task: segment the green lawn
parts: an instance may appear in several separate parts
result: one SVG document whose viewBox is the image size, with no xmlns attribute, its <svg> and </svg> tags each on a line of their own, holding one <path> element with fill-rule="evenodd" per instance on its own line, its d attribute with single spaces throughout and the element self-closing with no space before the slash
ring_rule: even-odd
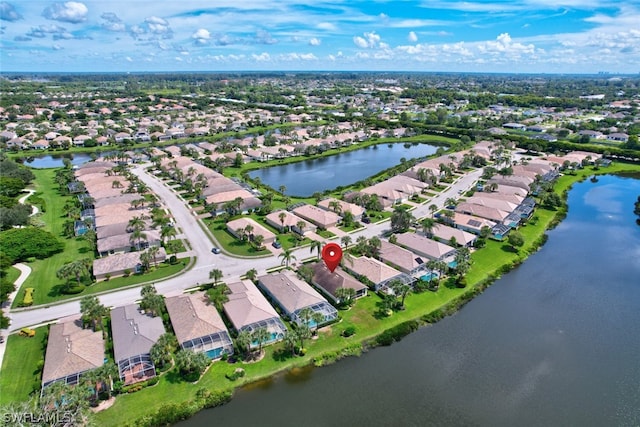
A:
<svg viewBox="0 0 640 427">
<path fill-rule="evenodd" d="M 177 264 L 172 265 L 167 263 L 159 263 L 157 267 L 152 267 L 151 271 L 141 274 L 132 274 L 127 277 L 120 277 L 111 279 L 107 281 L 101 281 L 86 288 L 79 296 L 112 290 L 145 282 L 158 281 L 175 274 L 186 268 L 190 262 L 190 258 L 180 259 Z"/>
<path fill-rule="evenodd" d="M 234 255 L 245 256 L 258 256 L 271 255 L 270 251 L 266 249 L 258 250 L 247 242 L 242 242 L 226 230 L 226 222 L 221 218 L 207 218 L 203 220 L 203 222 L 213 234 L 215 238 L 224 250 Z"/>
<path fill-rule="evenodd" d="M 6 349 L 0 377 L 0 404 L 27 400 L 32 392 L 40 390 L 41 370 L 43 365 L 45 350 L 45 342 L 48 332 L 48 327 L 41 327 L 36 329 L 35 337 L 30 338 L 12 334 L 7 337 Z"/>
<path fill-rule="evenodd" d="M 6 270 L 5 280 L 10 283 L 14 283 L 17 280 L 20 275 L 20 270 L 12 266 Z"/>
<path fill-rule="evenodd" d="M 335 237 L 335 234 L 328 230 L 317 230 L 316 233 L 322 237 L 327 238 L 331 238 Z"/>
<path fill-rule="evenodd" d="M 43 200 L 46 208 L 39 218 L 45 223 L 45 228 L 65 243 L 64 251 L 49 258 L 28 263 L 33 270 L 22 287 L 34 287 L 34 305 L 43 304 L 70 297 L 70 296 L 60 294 L 59 290 L 63 282 L 56 278 L 56 271 L 66 263 L 79 259 L 85 258 L 94 259 L 94 255 L 86 241 L 81 238 L 75 238 L 67 239 L 62 236 L 63 224 L 66 219 L 63 208 L 66 202 L 71 199 L 71 196 L 60 194 L 54 181 L 55 169 L 32 169 L 36 178 L 34 182 L 36 187 L 37 193 Z M 14 306 L 20 299 L 16 298 Z"/>
</svg>

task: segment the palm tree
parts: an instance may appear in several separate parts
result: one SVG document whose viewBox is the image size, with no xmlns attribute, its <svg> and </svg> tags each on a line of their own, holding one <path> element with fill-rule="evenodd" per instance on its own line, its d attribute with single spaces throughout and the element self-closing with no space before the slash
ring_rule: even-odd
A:
<svg viewBox="0 0 640 427">
<path fill-rule="evenodd" d="M 257 277 L 257 271 L 255 268 L 251 268 L 253 269 L 248 270 L 245 274 L 248 280 L 255 281 Z"/>
<path fill-rule="evenodd" d="M 285 212 L 283 211 L 278 214 L 278 217 L 281 223 L 282 229 L 284 232 L 284 224 L 286 216 L 287 216 Z"/>
<path fill-rule="evenodd" d="M 145 226 L 145 223 L 141 216 L 136 216 L 129 220 L 127 227 L 128 230 L 134 230 L 138 229 L 139 230 L 143 230 Z"/>
<path fill-rule="evenodd" d="M 313 315 L 313 311 L 310 307 L 305 307 L 298 312 L 297 317 L 304 322 L 302 323 L 308 327 Z"/>
<path fill-rule="evenodd" d="M 312 241 L 310 245 L 310 252 L 312 253 L 315 251 L 317 251 L 317 260 L 320 260 L 321 250 L 322 252 L 323 243 L 319 241 L 313 240 Z"/>
<path fill-rule="evenodd" d="M 399 280 L 393 280 L 388 284 L 389 288 L 393 291 L 396 296 L 401 299 L 400 303 L 400 307 L 404 309 L 404 302 L 407 295 L 412 289 L 410 285 L 404 283 Z"/>
<path fill-rule="evenodd" d="M 151 284 L 149 284 L 142 287 L 141 292 L 141 296 L 142 298 L 140 304 L 139 304 L 142 309 L 151 312 L 152 316 L 156 316 L 160 315 L 164 311 L 165 305 L 163 296 L 157 293 L 155 286 Z"/>
<path fill-rule="evenodd" d="M 141 243 L 144 239 L 146 242 L 147 238 L 147 235 L 141 230 L 143 229 L 134 229 L 131 234 L 130 237 L 130 242 L 136 245 L 136 250 L 140 250 L 141 246 Z"/>
<path fill-rule="evenodd" d="M 290 262 L 296 260 L 296 258 L 293 254 L 292 250 L 287 248 L 287 249 L 282 250 L 284 251 L 278 256 L 283 259 L 282 260 L 281 265 L 285 265 L 286 269 L 287 267 L 288 269 Z"/>
<path fill-rule="evenodd" d="M 299 231 L 299 235 L 302 237 L 304 231 L 305 225 L 306 227 L 306 222 L 302 220 L 298 220 L 296 224 L 296 227 Z"/>
<path fill-rule="evenodd" d="M 228 295 L 230 291 L 226 284 L 220 284 L 222 285 L 215 286 L 208 290 L 207 293 L 210 302 L 221 312 L 225 303 L 229 301 Z"/>
<path fill-rule="evenodd" d="M 253 341 L 251 332 L 247 330 L 240 330 L 235 340 L 235 347 L 239 349 L 244 355 L 245 359 L 250 351 L 252 342 Z"/>
<path fill-rule="evenodd" d="M 107 310 L 105 306 L 100 303 L 99 299 L 95 296 L 91 296 L 87 295 L 80 300 L 80 309 L 82 317 L 83 324 L 90 323 L 92 324 L 92 328 L 95 332 L 97 330 L 97 326 L 101 323 L 103 316 L 107 315 Z"/>
<path fill-rule="evenodd" d="M 421 222 L 422 230 L 424 234 L 428 237 L 431 237 L 435 226 L 435 222 L 433 218 L 424 218 Z"/>
<path fill-rule="evenodd" d="M 344 245 L 345 251 L 347 251 L 349 246 L 352 242 L 352 238 L 348 235 L 346 235 L 341 238 L 341 244 Z"/>
<path fill-rule="evenodd" d="M 160 248 L 156 246 L 153 246 L 148 249 L 149 256 L 150 255 L 153 259 L 154 263 L 154 267 L 157 267 L 157 257 Z"/>
<path fill-rule="evenodd" d="M 223 275 L 223 272 L 219 269 L 212 269 L 209 273 L 209 278 L 214 280 L 213 286 L 216 286 L 219 280 L 222 279 Z"/>
<path fill-rule="evenodd" d="M 339 201 L 337 200 L 331 200 L 328 204 L 329 209 L 335 213 L 338 214 L 342 211 L 342 207 Z"/>
<path fill-rule="evenodd" d="M 335 295 L 336 299 L 338 300 L 339 304 L 343 304 L 347 306 L 351 305 L 356 295 L 355 289 L 347 287 L 341 287 L 336 290 Z"/>
<path fill-rule="evenodd" d="M 284 196 L 285 193 L 287 188 L 286 187 L 285 185 L 280 185 L 278 191 Z"/>
<path fill-rule="evenodd" d="M 172 356 L 179 347 L 178 342 L 174 334 L 169 333 L 163 333 L 153 345 L 150 350 L 150 355 L 153 362 L 159 369 L 171 362 Z"/>
<path fill-rule="evenodd" d="M 262 348 L 263 344 L 267 342 L 271 337 L 271 335 L 265 327 L 260 328 L 256 329 L 251 333 L 251 337 L 252 341 L 258 343 L 258 354 L 262 354 Z"/>
<path fill-rule="evenodd" d="M 263 249 L 264 236 L 262 235 L 255 235 L 253 239 L 253 243 L 255 246 L 257 250 L 260 250 L 262 247 Z"/>
<path fill-rule="evenodd" d="M 380 239 L 376 236 L 372 236 L 367 242 L 365 251 L 366 251 L 367 256 L 372 257 L 377 257 L 382 244 Z"/>
<path fill-rule="evenodd" d="M 315 324 L 315 328 L 314 329 L 313 334 L 316 335 L 319 328 L 320 324 L 324 322 L 325 318 L 323 314 L 319 312 L 315 311 L 312 314 L 311 318 Z"/>
<path fill-rule="evenodd" d="M 160 236 L 162 240 L 163 245 L 167 239 L 169 240 L 172 238 L 176 237 L 177 233 L 176 228 L 167 224 L 162 226 L 160 232 Z"/>
<path fill-rule="evenodd" d="M 71 277 L 75 277 L 79 287 L 81 284 L 81 278 L 89 273 L 88 266 L 88 260 L 84 259 L 70 262 L 65 264 L 56 272 L 56 276 L 59 278 L 68 280 Z"/>
</svg>

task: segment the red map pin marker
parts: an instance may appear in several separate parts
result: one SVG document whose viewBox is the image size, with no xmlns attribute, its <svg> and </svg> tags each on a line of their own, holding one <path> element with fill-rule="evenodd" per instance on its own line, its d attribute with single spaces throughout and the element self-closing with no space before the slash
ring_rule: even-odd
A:
<svg viewBox="0 0 640 427">
<path fill-rule="evenodd" d="M 340 262 L 342 257 L 342 249 L 338 244 L 334 243 L 329 243 L 323 247 L 322 252 L 322 258 L 329 270 L 332 272 L 336 269 Z"/>
</svg>

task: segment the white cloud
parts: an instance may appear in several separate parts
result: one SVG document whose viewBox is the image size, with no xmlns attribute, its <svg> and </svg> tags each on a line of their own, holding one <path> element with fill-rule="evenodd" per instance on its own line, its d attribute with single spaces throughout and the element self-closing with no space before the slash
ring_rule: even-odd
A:
<svg viewBox="0 0 640 427">
<path fill-rule="evenodd" d="M 264 62 L 265 61 L 270 61 L 270 59 L 271 59 L 269 54 L 265 52 L 262 53 L 258 55 L 256 54 L 252 54 L 252 56 L 253 60 L 258 61 Z"/>
<path fill-rule="evenodd" d="M 321 40 L 317 38 L 314 37 L 309 40 L 309 45 L 313 46 L 317 46 L 321 45 Z"/>
<path fill-rule="evenodd" d="M 412 43 L 414 43 L 418 41 L 418 37 L 416 33 L 414 31 L 410 31 L 407 37 L 407 40 Z"/>
<path fill-rule="evenodd" d="M 63 3 L 54 3 L 43 10 L 43 16 L 48 19 L 73 23 L 80 23 L 86 21 L 88 13 L 88 8 L 84 3 L 70 1 Z"/>
<path fill-rule="evenodd" d="M 123 32 L 126 30 L 126 26 L 118 16 L 114 13 L 108 12 L 104 12 L 100 17 L 107 22 L 101 23 L 101 27 L 109 31 L 118 32 Z"/>
<path fill-rule="evenodd" d="M 17 12 L 14 6 L 6 1 L 2 1 L 0 4 L 0 20 L 9 21 L 11 22 L 19 20 L 23 18 L 21 14 Z"/>
<path fill-rule="evenodd" d="M 54 44 L 52 47 L 53 50 L 62 50 L 63 48 L 62 46 L 58 44 Z"/>
<path fill-rule="evenodd" d="M 373 31 L 371 32 L 364 32 L 364 37 L 358 36 L 353 37 L 354 44 L 361 48 L 375 48 L 381 46 L 380 40 L 381 42 L 381 37 Z"/>
<path fill-rule="evenodd" d="M 133 60 L 130 56 L 126 56 L 128 57 L 125 57 L 125 60 L 128 62 L 133 62 Z"/>
<path fill-rule="evenodd" d="M 316 28 L 323 30 L 331 31 L 335 31 L 337 30 L 337 26 L 335 24 L 328 22 L 321 22 L 316 25 Z"/>
<path fill-rule="evenodd" d="M 161 35 L 168 35 L 172 33 L 170 26 L 167 20 L 156 16 L 147 17 L 144 22 L 147 24 L 147 27 L 151 33 Z"/>
<path fill-rule="evenodd" d="M 211 36 L 210 32 L 204 28 L 200 28 L 193 34 L 192 34 L 191 38 L 194 39 L 197 44 L 206 44 L 210 40 Z"/>
</svg>

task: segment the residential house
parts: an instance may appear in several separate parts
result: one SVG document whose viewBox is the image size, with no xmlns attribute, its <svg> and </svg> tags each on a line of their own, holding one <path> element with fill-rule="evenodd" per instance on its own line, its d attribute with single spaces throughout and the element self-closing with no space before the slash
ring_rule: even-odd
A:
<svg viewBox="0 0 640 427">
<path fill-rule="evenodd" d="M 305 204 L 294 209 L 292 212 L 298 216 L 310 222 L 323 229 L 327 229 L 331 227 L 335 227 L 340 220 L 340 216 L 333 212 L 324 210 L 312 205 Z"/>
<path fill-rule="evenodd" d="M 166 298 L 165 302 L 176 337 L 182 349 L 197 352 L 203 352 L 211 359 L 219 359 L 225 354 L 229 355 L 233 353 L 233 346 L 232 341 L 224 322 L 214 305 L 209 302 L 207 295 L 203 292 L 197 292 L 190 294 L 183 294 Z"/>
<path fill-rule="evenodd" d="M 391 280 L 398 280 L 404 283 L 410 284 L 415 281 L 412 277 L 376 259 L 363 256 L 362 257 L 354 258 L 349 262 L 345 262 L 344 268 L 353 274 L 360 280 L 370 285 L 376 291 L 385 290 Z"/>
<path fill-rule="evenodd" d="M 299 234 L 303 235 L 307 232 L 316 230 L 318 228 L 313 224 L 304 220 L 300 217 L 293 214 L 285 210 L 279 210 L 281 211 L 276 211 L 269 214 L 265 217 L 266 222 L 273 227 L 282 232 L 290 229 Z M 298 223 L 304 224 L 301 230 L 298 226 Z"/>
<path fill-rule="evenodd" d="M 270 336 L 264 344 L 270 344 L 279 341 L 283 339 L 287 331 L 286 327 L 276 311 L 253 283 L 249 280 L 242 280 L 227 285 L 231 292 L 228 296 L 228 300 L 224 305 L 224 310 L 227 317 L 237 332 L 246 331 L 251 333 L 260 328 L 265 328 Z M 258 346 L 258 343 L 252 343 L 252 346 Z"/>
<path fill-rule="evenodd" d="M 409 233 L 396 234 L 397 244 L 406 248 L 417 254 L 432 260 L 450 262 L 452 261 L 456 254 L 456 249 L 450 246 L 415 233 Z"/>
<path fill-rule="evenodd" d="M 122 276 L 126 274 L 132 274 L 140 271 L 142 267 L 140 260 L 140 254 L 143 252 L 130 252 L 128 253 L 116 254 L 94 260 L 93 263 L 93 274 L 97 281 L 105 279 L 108 277 L 110 278 Z M 164 248 L 160 248 L 156 257 L 156 262 L 163 262 L 166 258 L 166 253 Z"/>
<path fill-rule="evenodd" d="M 381 245 L 378 256 L 380 260 L 405 273 L 415 277 L 418 277 L 427 272 L 426 260 L 411 251 L 389 242 L 385 240 L 381 240 Z"/>
<path fill-rule="evenodd" d="M 300 313 L 303 309 L 308 308 L 313 312 L 319 313 L 324 317 L 320 324 L 324 324 L 336 320 L 338 315 L 336 309 L 323 297 L 308 284 L 297 277 L 294 272 L 288 270 L 284 270 L 280 272 L 263 275 L 258 277 L 258 285 L 282 310 L 291 320 L 299 325 L 304 324 L 305 320 L 300 317 Z M 317 326 L 314 320 L 308 322 L 309 327 Z"/>
<path fill-rule="evenodd" d="M 360 220 L 365 210 L 362 207 L 355 204 L 333 198 L 329 198 L 323 200 L 318 203 L 318 207 L 329 211 L 333 211 L 334 204 L 337 204 L 338 208 L 336 212 L 339 215 L 343 216 L 345 212 L 349 212 L 353 215 L 356 220 Z"/>
<path fill-rule="evenodd" d="M 45 357 L 45 362 L 42 374 L 42 388 L 46 387 L 55 382 L 63 382 L 70 385 L 78 384 L 81 376 L 87 372 L 102 366 L 105 360 L 105 344 L 102 331 L 95 332 L 91 329 L 84 329 L 79 315 L 63 319 L 50 326 Z"/>
<path fill-rule="evenodd" d="M 472 247 L 474 243 L 477 239 L 476 235 L 457 228 L 452 227 L 442 224 L 435 224 L 432 230 L 432 233 L 435 238 L 448 244 L 449 244 L 453 238 L 457 244 L 468 247 Z"/>
<path fill-rule="evenodd" d="M 270 244 L 276 240 L 276 235 L 252 219 L 244 217 L 227 222 L 227 229 L 231 234 L 237 238 L 242 239 L 246 229 L 249 225 L 252 229 L 251 233 L 247 233 L 249 241 L 253 241 L 256 236 L 262 236 L 264 244 Z"/>
<path fill-rule="evenodd" d="M 151 378 L 156 375 L 155 367 L 151 359 L 150 352 L 151 348 L 165 331 L 161 317 L 154 317 L 142 311 L 136 303 L 111 309 L 111 323 L 115 361 L 118 367 L 120 379 L 127 385 Z"/>
<path fill-rule="evenodd" d="M 352 288 L 355 292 L 355 298 L 359 298 L 367 295 L 368 287 L 344 271 L 341 267 L 337 267 L 332 273 L 322 261 L 311 265 L 314 273 L 312 279 L 313 285 L 320 289 L 323 293 L 335 303 L 341 303 L 337 291 L 342 288 Z"/>
</svg>

